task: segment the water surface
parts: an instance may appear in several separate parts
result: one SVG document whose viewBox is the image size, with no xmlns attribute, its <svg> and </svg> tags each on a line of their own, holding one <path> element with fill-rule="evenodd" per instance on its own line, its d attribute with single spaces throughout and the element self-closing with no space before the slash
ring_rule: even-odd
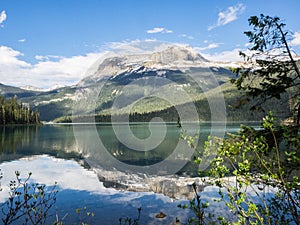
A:
<svg viewBox="0 0 300 225">
<path fill-rule="evenodd" d="M 147 168 L 163 161 L 172 154 L 174 147 L 178 144 L 181 130 L 174 124 L 168 124 L 163 141 L 154 148 L 147 151 L 139 151 L 132 149 L 120 142 L 114 133 L 113 127 L 109 124 L 100 124 L 96 126 L 97 137 L 104 146 L 97 146 L 91 125 L 76 124 L 77 133 L 75 136 L 72 124 L 55 125 L 31 126 L 0 126 L 0 166 L 3 176 L 1 183 L 4 190 L 0 194 L 0 201 L 3 202 L 8 196 L 6 192 L 8 181 L 14 179 L 14 171 L 19 170 L 24 178 L 28 172 L 32 172 L 34 181 L 50 186 L 57 182 L 59 191 L 57 203 L 49 221 L 49 225 L 55 218 L 55 214 L 64 219 L 66 224 L 78 222 L 78 217 L 75 212 L 76 208 L 86 207 L 97 215 L 92 219 L 91 224 L 117 224 L 120 217 L 128 216 L 133 218 L 137 217 L 137 208 L 142 207 L 142 219 L 139 224 L 167 224 L 179 217 L 184 222 L 190 213 L 175 206 L 183 199 L 189 199 L 193 196 L 192 190 L 187 187 L 188 182 L 180 188 L 174 188 L 174 182 L 156 182 L 152 188 L 149 184 L 145 185 L 145 179 L 151 176 L 143 172 L 118 170 L 112 162 L 103 160 L 102 156 L 103 152 L 121 163 L 139 168 Z M 131 131 L 139 138 L 144 139 L 150 136 L 151 132 L 147 124 L 132 124 Z M 187 163 L 181 170 L 177 171 L 176 176 L 195 176 L 197 172 L 197 167 L 191 163 Z M 210 124 L 200 124 L 199 149 L 203 145 L 211 131 Z M 203 186 L 203 198 L 210 199 L 216 197 L 217 193 L 210 188 Z M 186 159 L 183 152 L 174 156 L 172 163 L 181 162 L 186 162 L 191 159 Z M 236 132 L 240 124 L 228 124 L 226 130 L 232 132 Z M 161 211 L 168 215 L 163 219 L 156 219 L 155 215 Z M 155 130 L 159 137 L 161 129 L 158 124 Z M 120 124 L 118 128 L 126 134 L 127 130 Z M 125 183 L 130 185 L 120 185 Z"/>
</svg>

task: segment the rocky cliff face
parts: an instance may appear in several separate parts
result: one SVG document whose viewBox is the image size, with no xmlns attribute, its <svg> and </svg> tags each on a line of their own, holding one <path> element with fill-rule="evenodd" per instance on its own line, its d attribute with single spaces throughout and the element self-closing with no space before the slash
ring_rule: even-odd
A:
<svg viewBox="0 0 300 225">
<path fill-rule="evenodd" d="M 120 74 L 129 73 L 133 73 L 137 71 L 141 72 L 162 70 L 163 69 L 185 69 L 189 67 L 201 67 L 206 66 L 206 64 L 210 62 L 196 52 L 190 47 L 177 46 L 175 45 L 169 47 L 162 51 L 155 52 L 147 54 L 143 54 L 129 55 L 114 57 L 110 57 L 104 60 L 98 67 L 97 71 L 93 74 L 83 79 L 78 85 L 84 85 L 95 82 L 99 81 L 102 77 L 111 76 L 116 76 Z"/>
<path fill-rule="evenodd" d="M 172 46 L 163 51 L 159 52 L 156 52 L 150 55 L 151 61 L 152 61 L 159 64 L 178 64 L 178 66 L 195 64 L 199 63 L 208 62 L 208 60 L 207 60 L 199 54 L 195 52 L 192 48 L 188 47 L 186 47 Z"/>
</svg>

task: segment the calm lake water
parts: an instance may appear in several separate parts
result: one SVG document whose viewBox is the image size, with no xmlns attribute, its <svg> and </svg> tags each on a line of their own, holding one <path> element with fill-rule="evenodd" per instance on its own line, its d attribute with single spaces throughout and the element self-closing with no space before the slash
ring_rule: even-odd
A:
<svg viewBox="0 0 300 225">
<path fill-rule="evenodd" d="M 191 159 L 191 152 L 187 154 L 180 140 L 181 131 L 176 124 L 168 124 L 163 128 L 159 123 L 149 129 L 148 124 L 132 124 L 129 128 L 121 124 L 114 126 L 109 124 L 87 125 L 56 124 L 39 126 L 0 126 L 0 168 L 3 174 L 1 185 L 3 190 L 0 194 L 0 202 L 4 202 L 7 198 L 7 183 L 14 178 L 14 171 L 20 171 L 23 178 L 31 171 L 33 180 L 50 186 L 57 182 L 59 191 L 56 205 L 50 213 L 49 224 L 53 222 L 56 214 L 67 224 L 79 223 L 79 218 L 74 209 L 85 207 L 96 214 L 91 220 L 89 224 L 119 224 L 119 217 L 128 216 L 134 218 L 138 215 L 137 208 L 142 207 L 140 224 L 170 224 L 177 218 L 184 222 L 189 215 L 189 211 L 175 207 L 181 202 L 192 197 L 192 191 L 184 188 L 175 189 L 169 188 L 173 183 L 152 182 L 146 183 L 146 178 L 152 177 L 157 174 L 161 175 L 174 173 L 178 177 L 194 177 L 197 173 L 197 166 L 187 162 Z M 211 124 L 200 124 L 200 130 L 198 147 L 201 148 L 211 133 Z M 218 195 L 211 187 L 204 187 L 202 198 L 210 200 Z M 239 129 L 240 123 L 226 125 L 226 131 L 235 132 Z M 131 146 L 132 135 L 127 136 L 129 131 L 142 141 L 135 146 Z M 168 215 L 162 219 L 158 219 L 154 216 L 161 211 Z M 181 149 L 173 153 L 178 145 Z M 123 143 L 118 140 L 125 139 Z M 114 135 L 116 131 L 119 136 Z"/>
</svg>

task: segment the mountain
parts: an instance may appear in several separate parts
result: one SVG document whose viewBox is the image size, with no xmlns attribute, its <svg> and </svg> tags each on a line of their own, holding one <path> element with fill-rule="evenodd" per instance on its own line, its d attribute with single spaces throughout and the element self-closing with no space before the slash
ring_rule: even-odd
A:
<svg viewBox="0 0 300 225">
<path fill-rule="evenodd" d="M 0 95 L 4 96 L 7 98 L 11 98 L 17 96 L 18 100 L 22 102 L 30 105 L 33 110 L 38 110 L 41 114 L 41 120 L 45 121 L 49 121 L 62 116 L 67 112 L 66 109 L 72 107 L 72 96 L 70 100 L 68 97 L 75 94 L 76 88 L 68 87 L 61 88 L 53 90 L 45 91 L 41 91 L 37 89 L 33 90 L 30 88 L 26 90 L 22 88 L 5 85 L 0 83 Z"/>
<path fill-rule="evenodd" d="M 78 101 L 77 105 L 82 105 L 78 112 L 93 115 L 93 113 L 106 115 L 115 114 L 142 114 L 160 111 L 165 109 L 197 100 L 200 94 L 212 89 L 234 77 L 231 71 L 221 67 L 215 67 L 206 59 L 189 47 L 171 46 L 164 50 L 147 54 L 129 55 L 107 58 L 88 76 L 78 83 L 77 88 L 81 94 L 88 93 L 82 101 Z M 91 95 L 92 91 L 97 92 L 97 100 L 95 113 L 90 105 L 85 103 L 96 97 Z M 175 119 L 169 117 L 168 119 Z"/>
<path fill-rule="evenodd" d="M 31 90 L 27 90 L 20 88 L 12 86 L 2 84 L 1 82 L 0 84 L 0 95 L 4 96 L 8 98 L 13 97 L 16 95 L 19 99 L 22 98 L 24 98 L 34 96 L 36 95 L 36 92 Z"/>
<path fill-rule="evenodd" d="M 44 91 L 42 90 L 44 89 L 40 88 L 34 86 L 28 85 L 24 86 L 19 87 L 24 90 L 31 91 L 39 92 Z"/>
<path fill-rule="evenodd" d="M 236 77 L 231 71 L 219 65 L 225 65 L 219 63 L 217 64 L 209 61 L 189 47 L 178 46 L 174 45 L 163 50 L 145 54 L 134 54 L 109 57 L 104 60 L 91 71 L 90 74 L 80 81 L 77 85 L 59 88 L 47 91 L 33 90 L 28 90 L 2 85 L 0 85 L 0 94 L 10 97 L 16 94 L 21 101 L 30 103 L 32 108 L 38 109 L 41 115 L 41 120 L 48 121 L 60 118 L 63 120 L 67 117 L 72 116 L 73 111 L 77 111 L 78 117 L 84 114 L 93 115 L 97 114 L 100 121 L 107 121 L 110 114 L 131 114 L 135 115 L 134 120 L 144 120 L 154 115 L 157 116 L 163 115 L 166 120 L 177 121 L 178 115 L 176 112 L 176 107 L 189 108 L 188 104 L 193 103 L 196 107 L 201 120 L 209 120 L 210 116 L 210 106 L 207 100 L 208 94 L 213 99 L 219 98 L 218 93 L 218 85 L 222 88 L 225 97 L 226 105 L 232 107 L 228 115 L 231 119 L 242 120 L 252 120 L 256 118 L 249 115 L 249 109 L 233 109 L 235 103 L 240 93 L 233 86 L 228 83 L 229 78 Z"/>
<path fill-rule="evenodd" d="M 158 71 L 165 70 L 177 70 L 178 68 L 199 67 L 203 67 L 209 61 L 189 47 L 183 47 L 174 45 L 162 51 L 146 54 L 129 55 L 117 57 L 113 57 L 105 59 L 98 67 L 97 71 L 93 74 L 83 79 L 78 85 L 80 86 L 99 81 L 102 77 L 111 76 L 112 78 L 122 75 L 133 73 L 142 73 Z"/>
</svg>

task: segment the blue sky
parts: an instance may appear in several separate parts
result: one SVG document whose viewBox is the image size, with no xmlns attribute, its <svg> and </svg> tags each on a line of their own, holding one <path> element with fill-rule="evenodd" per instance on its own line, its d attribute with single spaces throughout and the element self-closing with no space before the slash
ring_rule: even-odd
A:
<svg viewBox="0 0 300 225">
<path fill-rule="evenodd" d="M 293 35 L 290 40 L 294 50 L 300 55 L 300 25 L 298 16 L 300 5 L 299 0 L 269 0 L 261 1 L 257 0 L 241 1 L 230 0 L 226 1 L 218 0 L 203 1 L 197 0 L 153 0 L 149 1 L 133 0 L 30 0 L 1 0 L 0 8 L 0 83 L 18 86 L 31 85 L 47 88 L 57 84 L 63 84 L 68 85 L 77 83 L 83 76 L 88 67 L 107 50 L 113 49 L 121 44 L 126 44 L 151 41 L 158 41 L 190 45 L 210 60 L 229 61 L 238 59 L 237 54 L 239 50 L 245 50 L 248 41 L 243 32 L 249 30 L 247 18 L 262 13 L 272 16 L 278 16 L 286 22 L 288 30 L 292 31 Z"/>
</svg>

